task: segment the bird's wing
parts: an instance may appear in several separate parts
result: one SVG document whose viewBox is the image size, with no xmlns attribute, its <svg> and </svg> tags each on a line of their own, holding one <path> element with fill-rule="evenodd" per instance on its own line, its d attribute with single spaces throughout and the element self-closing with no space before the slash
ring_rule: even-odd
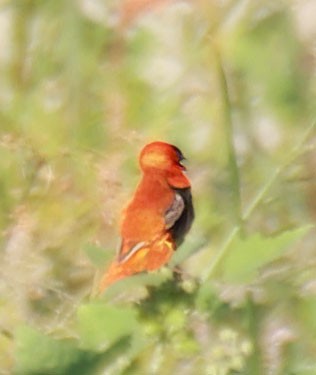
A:
<svg viewBox="0 0 316 375">
<path fill-rule="evenodd" d="M 194 219 L 194 208 L 193 208 L 191 192 L 190 188 L 186 188 L 182 189 L 174 189 L 175 195 L 181 197 L 182 203 L 180 203 L 180 199 L 178 197 L 177 200 L 178 204 L 174 202 L 171 207 L 175 207 L 178 205 L 178 210 L 174 209 L 177 213 L 174 214 L 174 220 L 172 225 L 170 226 L 169 231 L 171 235 L 177 246 L 180 246 L 183 241 L 186 234 L 189 230 L 191 226 Z"/>
<path fill-rule="evenodd" d="M 126 261 L 132 257 L 136 252 L 143 248 L 148 247 L 149 244 L 148 241 L 142 241 L 132 244 L 127 244 L 123 239 L 119 253 L 118 260 L 121 264 L 122 263 Z"/>
<path fill-rule="evenodd" d="M 176 193 L 175 194 L 174 199 L 171 205 L 166 211 L 164 217 L 165 221 L 166 229 L 169 229 L 173 227 L 176 222 L 181 216 L 185 208 L 185 204 L 183 199 L 180 194 Z"/>
<path fill-rule="evenodd" d="M 164 217 L 165 228 L 167 231 L 171 230 L 177 226 L 177 222 L 180 220 L 184 213 L 185 209 L 185 202 L 180 193 L 174 193 L 174 198 L 171 204 L 165 212 Z M 138 241 L 138 242 L 122 240 L 121 246 L 119 251 L 118 260 L 121 263 L 125 262 L 133 256 L 134 254 L 142 249 L 148 248 L 150 245 L 156 238 L 153 238 L 152 241 Z"/>
</svg>

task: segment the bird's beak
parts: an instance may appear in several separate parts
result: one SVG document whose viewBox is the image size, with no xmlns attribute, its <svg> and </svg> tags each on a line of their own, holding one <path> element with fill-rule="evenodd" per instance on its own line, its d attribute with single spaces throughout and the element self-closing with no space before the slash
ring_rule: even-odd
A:
<svg viewBox="0 0 316 375">
<path fill-rule="evenodd" d="M 182 163 L 187 160 L 185 157 L 182 157 L 180 161 L 179 159 L 179 165 L 183 171 L 186 171 L 187 169 Z"/>
</svg>

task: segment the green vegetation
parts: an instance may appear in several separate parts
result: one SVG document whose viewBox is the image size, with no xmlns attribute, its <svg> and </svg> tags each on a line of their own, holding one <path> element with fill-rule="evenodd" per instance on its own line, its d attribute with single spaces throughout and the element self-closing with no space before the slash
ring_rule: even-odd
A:
<svg viewBox="0 0 316 375">
<path fill-rule="evenodd" d="M 314 20 L 311 2 L 245 1 L 241 0 L 181 2 L 156 1 L 142 9 L 142 2 L 118 1 L 6 0 L 0 6 L 0 244 L 0 373 L 21 375 L 178 374 L 233 375 L 316 375 L 316 233 L 313 225 L 316 215 L 316 140 Z M 132 192 L 139 177 L 137 155 L 143 144 L 153 140 L 164 140 L 177 145 L 188 159 L 188 173 L 192 183 L 196 217 L 192 230 L 168 267 L 150 274 L 141 274 L 116 283 L 101 296 L 95 297 L 98 278 L 114 256 L 119 241 L 118 224 L 122 204 Z M 172 272 L 175 265 L 183 270 L 182 274 Z"/>
</svg>

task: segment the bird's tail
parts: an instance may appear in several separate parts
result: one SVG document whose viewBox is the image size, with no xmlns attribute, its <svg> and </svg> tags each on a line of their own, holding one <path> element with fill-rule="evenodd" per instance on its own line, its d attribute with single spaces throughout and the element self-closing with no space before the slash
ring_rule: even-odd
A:
<svg viewBox="0 0 316 375">
<path fill-rule="evenodd" d="M 128 270 L 122 266 L 123 265 L 116 261 L 114 261 L 110 266 L 106 273 L 105 274 L 102 278 L 99 287 L 100 294 L 101 293 L 108 287 L 115 282 L 120 280 L 133 273 L 134 272 L 127 272 Z"/>
<path fill-rule="evenodd" d="M 101 280 L 99 288 L 100 294 L 108 287 L 115 282 L 132 275 L 144 271 L 152 271 L 157 269 L 168 263 L 175 249 L 175 245 L 172 241 L 168 232 L 166 235 L 147 246 L 142 247 L 122 262 L 122 261 L 117 260 L 113 262 Z"/>
</svg>

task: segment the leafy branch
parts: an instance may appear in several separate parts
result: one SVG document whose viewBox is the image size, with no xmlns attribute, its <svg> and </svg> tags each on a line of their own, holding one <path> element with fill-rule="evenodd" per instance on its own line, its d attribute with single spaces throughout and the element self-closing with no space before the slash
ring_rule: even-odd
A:
<svg viewBox="0 0 316 375">
<path fill-rule="evenodd" d="M 265 198 L 268 192 L 284 171 L 301 153 L 304 145 L 313 131 L 316 125 L 316 119 L 307 128 L 297 143 L 293 147 L 279 167 L 277 167 L 271 176 L 258 192 L 250 204 L 240 216 L 239 223 L 231 231 L 218 252 L 203 274 L 202 279 L 204 281 L 211 278 L 217 270 L 220 263 L 228 251 L 234 239 L 243 232 L 243 223 L 247 221 L 252 214 Z M 234 196 L 235 214 L 237 216 L 238 207 L 241 207 L 239 190 L 240 192 L 238 168 L 232 139 L 233 133 L 231 117 L 227 112 L 230 108 L 227 83 L 224 70 L 222 64 L 219 54 L 217 54 L 218 57 L 217 62 L 219 65 L 219 74 L 221 75 L 222 89 L 226 92 L 222 95 L 225 101 L 225 112 L 228 142 L 230 146 L 229 155 L 229 166 L 231 173 L 231 178 Z"/>
</svg>

